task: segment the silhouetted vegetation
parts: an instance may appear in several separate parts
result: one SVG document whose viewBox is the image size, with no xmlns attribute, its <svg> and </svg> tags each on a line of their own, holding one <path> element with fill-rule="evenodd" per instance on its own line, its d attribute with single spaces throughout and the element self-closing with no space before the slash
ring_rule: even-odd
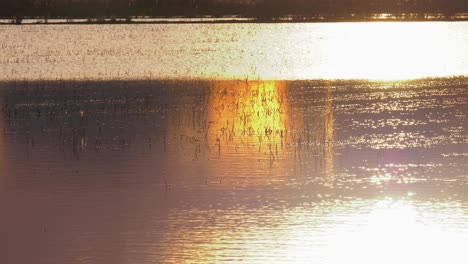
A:
<svg viewBox="0 0 468 264">
<path fill-rule="evenodd" d="M 398 19 L 421 20 L 428 19 L 461 19 L 457 14 L 468 13 L 468 1 L 464 0 L 327 0 L 184 0 L 49 0 L 1 0 L 0 5 L 0 17 L 11 19 L 12 23 L 21 23 L 22 18 L 40 18 L 46 21 L 50 18 L 64 18 L 68 19 L 89 18 L 95 20 L 105 18 L 127 18 L 128 23 L 132 17 L 199 17 L 210 16 L 214 17 L 231 16 L 251 17 L 262 21 L 283 20 L 311 20 L 358 20 L 381 19 Z"/>
</svg>

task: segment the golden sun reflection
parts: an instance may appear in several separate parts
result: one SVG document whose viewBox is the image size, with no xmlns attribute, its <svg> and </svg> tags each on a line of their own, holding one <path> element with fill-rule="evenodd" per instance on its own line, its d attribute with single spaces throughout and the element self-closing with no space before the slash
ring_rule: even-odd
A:
<svg viewBox="0 0 468 264">
<path fill-rule="evenodd" d="M 241 81 L 237 82 L 215 82 L 213 86 L 209 103 L 210 109 L 208 116 L 210 123 L 210 134 L 218 141 L 222 140 L 236 147 L 241 147 L 258 146 L 259 152 L 263 153 L 268 152 L 273 156 L 282 140 L 286 135 L 287 115 L 288 110 L 285 93 L 285 87 L 282 82 L 272 81 L 245 82 Z"/>
<path fill-rule="evenodd" d="M 335 141 L 333 93 L 334 88 L 330 83 L 325 87 L 318 89 L 310 100 L 314 100 L 316 104 L 312 109 L 304 106 L 304 99 L 288 92 L 292 87 L 288 88 L 285 81 L 214 81 L 193 101 L 194 97 L 187 99 L 182 98 L 169 113 L 169 127 L 164 142 L 168 152 L 165 156 L 168 160 L 175 177 L 188 174 L 183 170 L 187 162 L 193 163 L 197 168 L 197 172 L 214 178 L 203 179 L 208 183 L 231 183 L 237 186 L 247 186 L 283 183 L 290 180 L 303 183 L 316 179 L 320 175 L 328 188 L 333 188 L 335 180 L 334 155 Z"/>
<path fill-rule="evenodd" d="M 270 170 L 275 169 L 277 174 L 283 170 L 285 175 L 287 171 L 286 157 L 287 153 L 286 149 L 288 126 L 288 106 L 285 83 L 277 81 L 254 81 L 250 82 L 242 81 L 220 81 L 212 84 L 207 117 L 209 121 L 207 136 L 210 142 L 214 143 L 210 157 L 227 166 L 236 166 L 239 174 L 250 175 L 261 175 Z M 217 166 L 221 170 L 224 166 Z M 263 179 L 267 181 L 271 179 Z"/>
<path fill-rule="evenodd" d="M 215 175 L 218 179 L 207 179 L 207 181 L 220 182 L 224 178 L 228 181 L 242 181 L 241 185 L 246 184 L 266 184 L 273 179 L 259 176 L 274 170 L 276 174 L 287 175 L 288 169 L 288 130 L 289 106 L 287 100 L 285 83 L 278 81 L 213 81 L 201 97 L 204 104 L 201 111 L 198 103 L 180 101 L 177 112 L 168 113 L 173 119 L 170 124 L 167 137 L 169 149 L 168 159 L 182 167 L 187 160 L 199 161 L 200 169 L 204 171 L 206 175 Z M 224 177 L 230 171 L 235 171 L 238 175 L 228 175 L 232 177 Z M 227 171 L 228 167 L 237 169 Z M 188 105 L 194 105 L 194 107 L 185 107 Z"/>
</svg>

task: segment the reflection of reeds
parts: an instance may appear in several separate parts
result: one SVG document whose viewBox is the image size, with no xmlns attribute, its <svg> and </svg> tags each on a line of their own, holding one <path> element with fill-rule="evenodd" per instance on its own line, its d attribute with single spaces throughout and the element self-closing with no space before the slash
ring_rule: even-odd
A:
<svg viewBox="0 0 468 264">
<path fill-rule="evenodd" d="M 186 103 L 181 104 L 189 108 L 181 108 L 170 115 L 177 117 L 177 129 L 169 129 L 170 133 L 181 134 L 185 136 L 176 138 L 178 143 L 185 146 L 176 153 L 194 153 L 194 156 L 187 156 L 187 160 L 208 159 L 229 160 L 246 159 L 245 163 L 255 164 L 254 160 L 260 162 L 264 161 L 266 166 L 261 168 L 272 170 L 284 165 L 293 163 L 297 165 L 299 175 L 308 175 L 321 172 L 326 175 L 328 184 L 332 187 L 334 174 L 334 139 L 333 88 L 330 83 L 303 92 L 310 94 L 306 96 L 292 92 L 290 94 L 282 82 L 246 81 L 215 81 L 210 84 L 210 89 L 202 101 L 207 102 L 202 111 L 196 104 L 191 105 Z M 200 137 L 202 143 L 194 145 L 188 139 L 194 136 Z M 203 118 L 194 122 L 197 116 Z M 204 125 L 194 125 L 196 122 Z M 211 148 L 217 151 L 211 153 Z"/>
<path fill-rule="evenodd" d="M 156 153 L 173 164 L 197 161 L 246 159 L 245 164 L 259 170 L 287 169 L 290 164 L 302 166 L 300 174 L 306 174 L 318 170 L 322 159 L 327 172 L 333 172 L 334 119 L 331 87 L 326 88 L 320 87 L 303 90 L 287 87 L 285 82 L 271 81 L 216 81 L 206 82 L 195 80 L 191 81 L 146 81 L 124 82 L 64 81 L 12 82 L 3 92 L 5 99 L 1 106 L 7 129 L 11 131 L 28 131 L 32 136 L 28 137 L 28 150 L 33 152 L 46 140 L 53 139 L 54 143 L 61 152 L 71 152 L 76 159 L 82 159 L 87 152 L 101 153 L 108 151 L 139 149 L 142 144 L 145 151 Z"/>
<path fill-rule="evenodd" d="M 210 119 L 215 120 L 217 135 L 223 143 L 229 146 L 235 146 L 236 151 L 240 148 L 249 148 L 254 146 L 258 146 L 258 152 L 262 152 L 270 154 L 270 149 L 263 150 L 264 145 L 268 148 L 273 144 L 280 141 L 285 129 L 285 110 L 282 104 L 284 89 L 275 82 L 245 81 L 247 82 L 217 82 L 210 99 L 211 107 L 216 110 L 210 114 Z"/>
</svg>

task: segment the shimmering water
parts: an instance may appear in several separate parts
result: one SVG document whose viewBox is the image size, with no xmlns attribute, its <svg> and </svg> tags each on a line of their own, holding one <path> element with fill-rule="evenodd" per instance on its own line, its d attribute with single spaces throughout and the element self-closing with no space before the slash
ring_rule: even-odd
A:
<svg viewBox="0 0 468 264">
<path fill-rule="evenodd" d="M 2 257 L 8 263 L 74 263 L 246 262 L 250 263 L 295 262 L 339 263 L 356 259 L 363 263 L 439 263 L 443 261 L 463 264 L 465 244 L 468 240 L 467 141 L 466 133 L 468 92 L 466 78 L 394 84 L 357 82 L 209 81 L 164 82 L 158 81 L 132 82 L 7 82 L 2 85 L 2 131 L 0 139 Z"/>
<path fill-rule="evenodd" d="M 468 137 L 467 130 L 468 96 L 466 23 L 348 23 L 342 24 L 180 25 L 30 26 L 1 26 L 0 87 L 0 263 L 286 263 L 465 263 L 465 249 L 468 242 Z M 336 80 L 352 78 L 402 79 L 422 76 L 445 77 L 408 81 L 371 81 Z M 406 36 L 406 39 L 380 38 L 386 34 L 377 29 L 385 29 L 389 36 Z M 403 40 L 411 40 L 403 50 Z"/>
<path fill-rule="evenodd" d="M 54 25 L 0 26 L 0 80 L 23 79 L 103 79 L 107 80 L 126 79 L 185 78 L 232 79 L 273 79 L 277 80 L 316 79 L 402 79 L 428 77 L 439 77 L 468 74 L 468 22 L 440 22 L 436 23 L 420 22 L 393 23 L 382 22 L 374 23 L 266 24 L 218 24 L 148 25 Z"/>
</svg>

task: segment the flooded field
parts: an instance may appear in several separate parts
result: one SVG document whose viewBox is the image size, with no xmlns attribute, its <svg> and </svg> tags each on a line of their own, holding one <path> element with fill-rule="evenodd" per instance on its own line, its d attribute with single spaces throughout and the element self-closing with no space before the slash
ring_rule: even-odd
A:
<svg viewBox="0 0 468 264">
<path fill-rule="evenodd" d="M 399 23 L 378 22 L 374 23 L 226 24 L 122 25 L 27 25 L 19 27 L 12 25 L 0 26 L 0 80 L 54 80 L 61 79 L 140 80 L 168 78 L 175 79 L 247 79 L 251 80 L 372 79 L 406 79 L 468 75 L 468 22 L 403 22 Z"/>
<path fill-rule="evenodd" d="M 468 235 L 468 193 L 466 189 L 468 165 L 467 132 L 468 79 L 461 78 L 392 83 L 378 83 L 343 81 L 102 81 L 5 82 L 1 86 L 2 103 L 0 144 L 2 257 L 9 263 L 28 263 L 33 257 L 36 263 L 134 263 L 188 262 L 199 263 L 232 262 L 262 263 L 294 261 L 299 262 L 338 263 L 357 259 L 361 263 L 462 262 Z M 21 254 L 26 248 L 30 254 Z"/>
<path fill-rule="evenodd" d="M 286 263 L 465 263 L 465 249 L 468 242 L 468 22 L 427 23 L 228 24 L 140 25 L 0 25 L 0 263 Z"/>
</svg>

